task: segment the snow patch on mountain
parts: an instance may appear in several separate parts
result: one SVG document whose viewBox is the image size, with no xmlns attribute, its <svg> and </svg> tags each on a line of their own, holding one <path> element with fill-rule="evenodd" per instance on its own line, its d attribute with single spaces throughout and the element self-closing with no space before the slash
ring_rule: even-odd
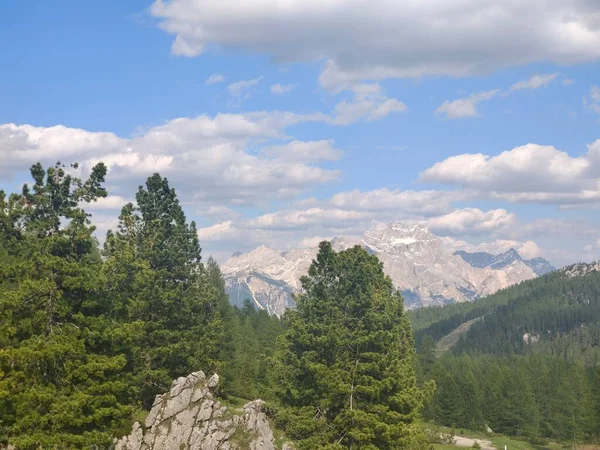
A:
<svg viewBox="0 0 600 450">
<path fill-rule="evenodd" d="M 457 302 L 471 301 L 517 283 L 537 276 L 540 268 L 548 261 L 524 261 L 514 249 L 500 255 L 478 253 L 454 252 L 448 248 L 443 239 L 433 234 L 425 226 L 394 223 L 367 230 L 361 238 L 336 238 L 332 240 L 332 247 L 338 252 L 358 244 L 377 256 L 384 263 L 384 270 L 391 278 L 396 288 L 402 291 L 407 308 Z M 222 268 L 231 302 L 240 305 L 247 298 L 253 301 L 256 306 L 266 310 L 271 314 L 282 315 L 286 308 L 294 307 L 293 294 L 301 291 L 300 277 L 306 274 L 318 251 L 318 247 L 281 252 L 262 246 L 250 252 L 232 256 Z"/>
</svg>

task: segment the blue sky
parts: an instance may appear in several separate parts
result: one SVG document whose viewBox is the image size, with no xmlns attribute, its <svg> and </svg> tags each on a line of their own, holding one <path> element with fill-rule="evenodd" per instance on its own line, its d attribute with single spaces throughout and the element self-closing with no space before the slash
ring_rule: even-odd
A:
<svg viewBox="0 0 600 450">
<path fill-rule="evenodd" d="M 281 249 L 316 243 L 317 239 L 360 234 L 375 221 L 423 222 L 458 249 L 501 251 L 514 246 L 526 256 L 545 256 L 557 265 L 598 258 L 600 187 L 600 23 L 600 10 L 594 1 L 558 0 L 520 4 L 506 0 L 416 1 L 367 0 L 258 0 L 251 2 L 196 0 L 101 2 L 25 0 L 0 4 L 0 53 L 4 61 L 0 73 L 0 188 L 13 191 L 26 179 L 28 166 L 40 159 L 44 163 L 80 161 L 85 169 L 98 160 L 108 163 L 110 198 L 92 208 L 102 234 L 115 223 L 122 202 L 133 199 L 136 187 L 153 171 L 167 176 L 185 205 L 187 215 L 199 223 L 202 246 L 222 261 L 233 252 L 264 244 Z"/>
</svg>

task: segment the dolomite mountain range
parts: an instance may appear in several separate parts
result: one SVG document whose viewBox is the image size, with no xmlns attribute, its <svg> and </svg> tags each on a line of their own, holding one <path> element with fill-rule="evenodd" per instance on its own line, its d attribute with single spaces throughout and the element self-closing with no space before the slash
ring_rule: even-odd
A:
<svg viewBox="0 0 600 450">
<path fill-rule="evenodd" d="M 472 301 L 522 281 L 542 275 L 556 269 L 544 258 L 523 259 L 514 248 L 498 255 L 482 252 L 454 251 L 446 245 L 444 239 L 433 234 L 425 226 L 395 223 L 367 230 L 361 238 L 335 238 L 331 241 L 334 249 L 340 251 L 359 244 L 370 252 L 377 255 L 384 264 L 384 270 L 391 278 L 396 288 L 401 290 L 408 308 L 458 302 Z M 318 248 L 299 249 L 282 252 L 262 246 L 250 252 L 234 254 L 222 267 L 230 300 L 233 304 L 242 305 L 245 299 L 249 299 L 259 308 L 279 316 L 288 308 L 296 306 L 291 295 L 300 291 L 300 277 L 306 274 L 312 261 L 316 256 Z"/>
</svg>

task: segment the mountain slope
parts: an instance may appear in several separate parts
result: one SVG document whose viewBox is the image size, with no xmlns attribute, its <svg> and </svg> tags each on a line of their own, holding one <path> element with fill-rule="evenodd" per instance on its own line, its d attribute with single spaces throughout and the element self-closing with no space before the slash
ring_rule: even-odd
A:
<svg viewBox="0 0 600 450">
<path fill-rule="evenodd" d="M 454 254 L 459 256 L 473 267 L 483 268 L 488 267 L 495 269 L 502 269 L 517 261 L 521 261 L 532 269 L 536 275 L 540 276 L 550 272 L 556 270 L 548 261 L 543 258 L 534 258 L 530 260 L 524 260 L 515 249 L 511 248 L 506 252 L 499 255 L 495 255 L 485 252 L 477 252 L 471 253 L 464 251 L 456 251 Z"/>
<path fill-rule="evenodd" d="M 454 354 L 467 353 L 485 353 L 497 355 L 526 354 L 532 352 L 558 356 L 564 359 L 580 361 L 591 367 L 600 363 L 600 264 L 578 264 L 514 286 L 471 305 L 451 305 L 445 308 L 434 308 L 428 311 L 411 311 L 418 342 L 427 334 L 439 342 L 452 335 L 469 323 L 469 327 L 455 343 L 453 350 Z M 422 326 L 427 322 L 424 318 L 438 313 L 438 320 Z M 471 323 L 476 317 L 481 319 Z"/>
<path fill-rule="evenodd" d="M 366 231 L 360 239 L 350 238 L 336 238 L 331 241 L 336 252 L 359 244 L 378 256 L 383 263 L 385 272 L 390 276 L 395 286 L 403 293 L 407 307 L 412 307 L 471 301 L 482 296 L 488 295 L 513 284 L 536 277 L 536 271 L 513 250 L 516 255 L 506 257 L 492 266 L 477 267 L 463 259 L 470 254 L 453 254 L 443 239 L 434 235 L 425 226 L 394 223 Z M 233 255 L 222 268 L 231 302 L 238 305 L 246 298 L 252 299 L 257 307 L 267 310 L 271 314 L 281 315 L 286 308 L 294 306 L 292 294 L 300 289 L 299 278 L 305 274 L 317 252 L 317 248 L 295 250 L 280 252 L 261 246 L 250 253 Z"/>
</svg>

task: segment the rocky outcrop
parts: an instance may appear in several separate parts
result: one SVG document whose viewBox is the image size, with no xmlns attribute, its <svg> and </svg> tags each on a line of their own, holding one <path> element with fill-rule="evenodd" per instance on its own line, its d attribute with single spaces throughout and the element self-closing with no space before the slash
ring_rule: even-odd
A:
<svg viewBox="0 0 600 450">
<path fill-rule="evenodd" d="M 600 261 L 589 263 L 579 263 L 566 267 L 562 269 L 566 276 L 570 277 L 574 277 L 583 276 L 596 272 L 600 272 Z"/>
<path fill-rule="evenodd" d="M 156 397 L 154 404 L 143 425 L 137 421 L 133 426 L 131 433 L 116 442 L 114 450 L 233 450 L 237 449 L 262 450 L 275 450 L 275 440 L 263 408 L 264 403 L 259 399 L 248 403 L 238 410 L 231 410 L 214 399 L 213 392 L 219 381 L 219 377 L 215 374 L 207 380 L 203 372 L 195 372 L 186 377 L 181 377 L 173 382 L 169 392 Z"/>
</svg>

